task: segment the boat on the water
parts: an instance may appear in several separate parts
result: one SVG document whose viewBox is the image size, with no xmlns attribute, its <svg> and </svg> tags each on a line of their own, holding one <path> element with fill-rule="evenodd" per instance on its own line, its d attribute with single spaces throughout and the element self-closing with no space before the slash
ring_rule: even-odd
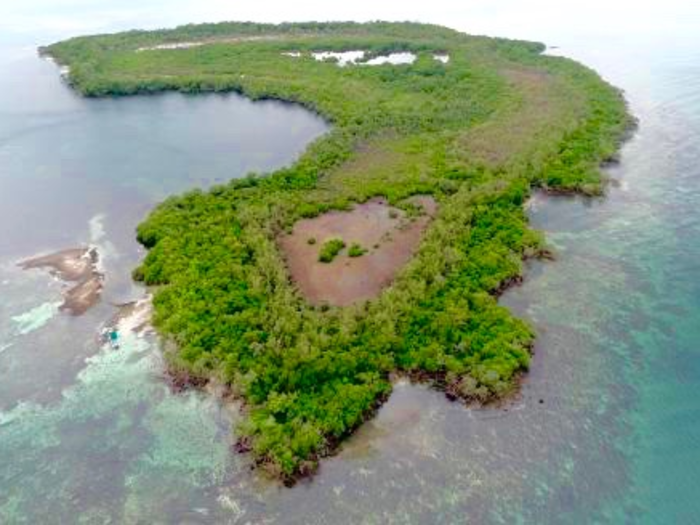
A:
<svg viewBox="0 0 700 525">
<path fill-rule="evenodd" d="M 113 349 L 119 349 L 120 345 L 119 340 L 119 333 L 117 329 L 113 327 L 114 328 L 105 328 L 102 332 L 102 336 L 105 341 L 108 342 Z"/>
</svg>

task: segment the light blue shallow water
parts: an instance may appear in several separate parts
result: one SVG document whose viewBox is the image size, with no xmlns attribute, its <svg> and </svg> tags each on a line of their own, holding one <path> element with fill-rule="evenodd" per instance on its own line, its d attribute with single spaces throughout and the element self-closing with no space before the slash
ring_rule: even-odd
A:
<svg viewBox="0 0 700 525">
<path fill-rule="evenodd" d="M 533 367 L 519 400 L 505 409 L 468 410 L 423 387 L 400 384 L 377 418 L 365 425 L 337 456 L 324 462 L 319 476 L 290 490 L 265 483 L 249 471 L 246 458 L 231 453 L 229 428 L 236 415 L 203 393 L 172 394 L 166 386 L 154 337 L 128 334 L 119 352 L 100 346 L 95 332 L 116 310 L 108 303 L 138 296 L 142 292 L 130 284 L 128 271 L 140 255 L 133 241 L 133 227 L 154 202 L 173 191 L 287 163 L 325 127 L 317 118 L 289 105 L 250 103 L 235 97 L 160 97 L 94 101 L 80 100 L 61 84 L 52 65 L 30 58 L 0 64 L 0 321 L 0 523 L 387 523 L 695 523 L 700 512 L 700 452 L 700 212 L 700 45 L 658 47 L 626 42 L 583 42 L 561 50 L 587 61 L 624 89 L 641 126 L 623 149 L 620 165 L 609 171 L 617 183 L 605 199 L 591 200 L 535 197 L 531 210 L 532 224 L 545 230 L 559 254 L 556 262 L 530 265 L 525 285 L 510 291 L 503 301 L 535 324 L 539 335 Z M 61 286 L 40 272 L 19 271 L 14 262 L 35 253 L 91 242 L 106 255 L 107 289 L 103 302 L 80 319 L 56 311 Z"/>
</svg>

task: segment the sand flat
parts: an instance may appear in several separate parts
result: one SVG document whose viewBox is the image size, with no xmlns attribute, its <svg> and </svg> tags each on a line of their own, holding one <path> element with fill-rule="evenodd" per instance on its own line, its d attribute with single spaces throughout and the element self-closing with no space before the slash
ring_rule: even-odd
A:
<svg viewBox="0 0 700 525">
<path fill-rule="evenodd" d="M 24 269 L 47 269 L 50 273 L 66 283 L 76 283 L 63 292 L 63 302 L 59 309 L 74 315 L 82 315 L 99 301 L 102 292 L 104 276 L 98 271 L 97 266 L 99 256 L 96 248 L 73 248 L 42 256 L 36 257 L 20 262 L 19 266 Z"/>
</svg>

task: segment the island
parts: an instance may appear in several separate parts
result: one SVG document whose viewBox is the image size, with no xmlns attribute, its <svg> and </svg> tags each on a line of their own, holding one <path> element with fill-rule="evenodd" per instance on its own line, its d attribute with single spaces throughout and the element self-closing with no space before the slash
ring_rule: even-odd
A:
<svg viewBox="0 0 700 525">
<path fill-rule="evenodd" d="M 480 405 L 512 396 L 529 365 L 535 336 L 533 329 L 497 303 L 499 294 L 522 279 L 524 259 L 549 255 L 543 235 L 529 227 L 524 205 L 533 190 L 601 196 L 606 185 L 600 165 L 613 159 L 632 121 L 621 93 L 583 65 L 562 57 L 547 56 L 541 43 L 472 36 L 435 25 L 377 22 L 371 23 L 210 24 L 74 38 L 41 49 L 67 70 L 67 80 L 83 95 L 93 97 L 147 94 L 173 90 L 185 93 L 237 92 L 253 99 L 274 99 L 300 104 L 326 118 L 332 130 L 312 144 L 293 165 L 265 175 L 255 174 L 204 190 L 198 189 L 164 200 L 137 229 L 138 240 L 149 252 L 132 276 L 153 289 L 153 323 L 163 338 L 169 370 L 179 385 L 219 384 L 241 402 L 245 416 L 236 430 L 238 452 L 249 452 L 256 466 L 289 484 L 317 470 L 320 458 L 329 455 L 390 396 L 393 380 L 402 375 L 444 391 L 449 398 Z"/>
</svg>

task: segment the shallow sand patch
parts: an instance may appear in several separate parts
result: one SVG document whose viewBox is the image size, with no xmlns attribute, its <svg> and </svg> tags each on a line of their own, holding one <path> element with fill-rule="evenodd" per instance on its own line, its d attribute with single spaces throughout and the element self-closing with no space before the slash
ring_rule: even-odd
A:
<svg viewBox="0 0 700 525">
<path fill-rule="evenodd" d="M 214 37 L 193 41 L 172 42 L 136 48 L 135 52 L 139 53 L 141 52 L 167 50 L 174 50 L 189 49 L 207 45 L 218 44 L 232 44 L 244 42 L 269 41 L 279 40 L 283 38 L 283 35 L 271 34 L 267 35 L 243 36 L 219 38 Z M 304 37 L 305 35 L 299 33 L 298 37 Z"/>
<path fill-rule="evenodd" d="M 418 57 L 413 53 L 407 52 L 398 52 L 396 53 L 392 53 L 385 55 L 378 56 L 367 61 L 363 64 L 370 65 L 383 65 L 387 64 L 396 65 L 412 64 Z"/>
<path fill-rule="evenodd" d="M 349 64 L 354 64 L 363 59 L 366 51 L 356 50 L 354 51 L 334 52 L 330 51 L 316 52 L 311 54 L 316 61 L 336 60 L 338 66 L 343 67 Z"/>
<path fill-rule="evenodd" d="M 65 282 L 76 283 L 71 287 L 65 290 L 63 294 L 64 301 L 58 309 L 68 312 L 73 315 L 81 315 L 97 303 L 102 292 L 104 276 L 97 269 L 99 258 L 96 248 L 76 248 L 61 251 L 51 254 L 30 259 L 19 263 L 20 268 L 26 269 L 48 269 L 50 273 Z"/>
<path fill-rule="evenodd" d="M 354 50 L 341 52 L 325 51 L 312 53 L 313 58 L 317 61 L 324 61 L 331 60 L 336 61 L 339 67 L 344 67 L 348 65 L 362 65 L 375 66 L 388 64 L 395 65 L 399 65 L 412 64 L 417 58 L 416 54 L 409 52 L 399 52 L 380 55 L 365 61 L 367 52 L 362 50 Z M 287 53 L 290 56 L 298 56 Z"/>
<path fill-rule="evenodd" d="M 205 45 L 206 42 L 193 41 L 191 42 L 182 42 L 163 44 L 155 45 L 153 46 L 143 47 L 136 49 L 136 52 L 150 51 L 161 50 L 166 50 L 187 49 L 200 46 Z"/>
<path fill-rule="evenodd" d="M 292 279 L 309 302 L 316 305 L 324 304 L 343 306 L 373 298 L 392 282 L 398 272 L 412 257 L 420 242 L 423 232 L 429 224 L 437 209 L 434 199 L 428 196 L 417 196 L 408 200 L 419 208 L 419 213 L 410 217 L 402 210 L 391 206 L 383 199 L 374 199 L 356 206 L 350 211 L 333 211 L 312 219 L 298 221 L 291 234 L 280 237 L 279 243 L 286 260 Z M 319 262 L 319 252 L 324 242 L 334 238 L 341 238 L 347 246 L 331 263 Z M 349 257 L 348 248 L 356 243 L 369 251 L 358 257 Z M 312 245 L 310 239 L 315 241 Z"/>
</svg>

